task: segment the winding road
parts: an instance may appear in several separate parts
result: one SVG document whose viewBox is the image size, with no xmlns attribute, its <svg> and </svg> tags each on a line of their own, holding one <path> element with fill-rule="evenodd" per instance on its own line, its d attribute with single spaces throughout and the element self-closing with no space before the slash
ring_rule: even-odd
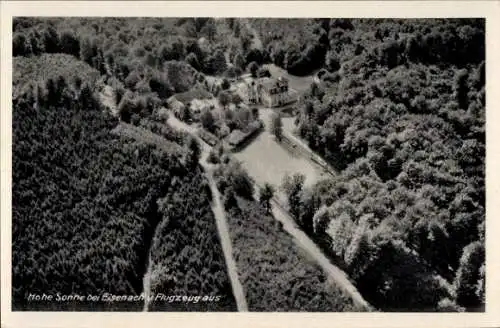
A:
<svg viewBox="0 0 500 328">
<path fill-rule="evenodd" d="M 306 251 L 333 281 L 340 288 L 353 299 L 353 302 L 365 310 L 370 311 L 374 309 L 362 296 L 350 280 L 347 274 L 328 259 L 320 249 L 296 224 L 288 212 L 280 203 L 276 198 L 272 198 L 271 207 L 273 216 L 276 220 L 282 223 L 284 230 L 290 234 L 297 245 Z M 206 169 L 213 195 L 215 200 L 213 205 L 221 240 L 225 255 L 234 294 L 237 299 L 240 297 L 244 300 L 241 284 L 239 283 L 235 261 L 232 256 L 232 248 L 224 210 L 220 202 L 220 195 L 215 185 L 215 182 L 211 173 L 213 168 L 206 161 L 211 147 L 196 136 L 196 129 L 170 115 L 168 122 L 171 126 L 185 131 L 196 137 L 202 145 L 203 149 L 203 155 L 200 161 L 201 165 Z M 238 302 L 238 310 L 241 306 Z"/>
</svg>

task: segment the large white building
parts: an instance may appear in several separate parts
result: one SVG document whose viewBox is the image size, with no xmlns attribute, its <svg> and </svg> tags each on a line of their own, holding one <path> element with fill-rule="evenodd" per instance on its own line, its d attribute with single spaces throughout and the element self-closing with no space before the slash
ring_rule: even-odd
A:
<svg viewBox="0 0 500 328">
<path fill-rule="evenodd" d="M 271 78 L 261 78 L 247 83 L 247 90 L 246 101 L 250 104 L 262 104 L 268 107 L 277 107 L 286 105 L 293 102 L 297 101 L 297 93 L 289 88 L 288 80 L 282 77 L 277 79 Z"/>
</svg>

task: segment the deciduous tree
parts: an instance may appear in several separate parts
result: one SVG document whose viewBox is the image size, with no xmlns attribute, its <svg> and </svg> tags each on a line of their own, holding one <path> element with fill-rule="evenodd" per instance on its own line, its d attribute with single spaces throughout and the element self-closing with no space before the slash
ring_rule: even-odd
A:
<svg viewBox="0 0 500 328">
<path fill-rule="evenodd" d="M 478 307 L 483 301 L 478 295 L 477 288 L 481 273 L 481 266 L 484 264 L 485 258 L 484 244 L 478 241 L 466 246 L 463 250 L 462 256 L 460 260 L 460 265 L 457 271 L 454 283 L 454 287 L 456 291 L 457 303 L 465 307 Z"/>
<path fill-rule="evenodd" d="M 270 202 L 273 197 L 275 192 L 274 188 L 271 184 L 267 183 L 265 183 L 263 187 L 260 188 L 259 195 L 259 200 L 261 204 L 265 209 L 269 214 L 271 208 L 270 206 Z"/>
<path fill-rule="evenodd" d="M 288 203 L 290 210 L 290 212 L 296 219 L 299 218 L 300 212 L 300 194 L 302 190 L 305 180 L 305 175 L 298 173 L 296 173 L 291 176 L 287 174 L 283 177 L 282 187 L 287 197 Z"/>
<path fill-rule="evenodd" d="M 205 109 L 200 116 L 200 120 L 202 124 L 203 128 L 204 128 L 213 133 L 215 129 L 215 121 L 214 117 L 212 113 L 209 109 Z"/>
</svg>

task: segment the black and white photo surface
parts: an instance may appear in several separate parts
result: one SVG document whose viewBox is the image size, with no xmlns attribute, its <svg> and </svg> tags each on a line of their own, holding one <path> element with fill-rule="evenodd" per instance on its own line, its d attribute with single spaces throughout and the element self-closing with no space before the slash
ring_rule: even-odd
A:
<svg viewBox="0 0 500 328">
<path fill-rule="evenodd" d="M 481 312 L 485 311 L 485 67 L 485 18 L 419 19 L 146 17 L 13 17 L 12 35 L 12 311 L 355 312 Z"/>
</svg>

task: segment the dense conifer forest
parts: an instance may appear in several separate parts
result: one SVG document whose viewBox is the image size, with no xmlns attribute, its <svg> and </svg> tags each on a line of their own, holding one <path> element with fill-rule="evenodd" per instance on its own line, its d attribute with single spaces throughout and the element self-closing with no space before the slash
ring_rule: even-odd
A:
<svg viewBox="0 0 500 328">
<path fill-rule="evenodd" d="M 146 270 L 149 246 L 153 244 L 151 257 L 156 265 L 152 284 L 167 294 L 172 292 L 170 285 L 166 291 L 159 286 L 169 283 L 171 271 L 169 253 L 176 258 L 175 275 L 182 276 L 183 283 L 176 292 L 182 295 L 216 295 L 222 298 L 222 302 L 211 304 L 199 302 L 198 310 L 235 310 L 224 261 L 218 243 L 209 201 L 211 196 L 202 189 L 204 178 L 197 167 L 197 155 L 190 150 L 186 137 L 163 124 L 150 120 L 141 121 L 142 126 L 163 136 L 163 148 L 111 132 L 120 123 L 98 101 L 96 82 L 100 76 L 99 71 L 77 57 L 80 53 L 62 54 L 66 48 L 50 48 L 51 42 L 37 36 L 36 40 L 45 40 L 41 53 L 32 53 L 14 57 L 13 122 L 13 306 L 14 310 L 46 309 L 87 310 L 141 310 L 144 302 L 34 302 L 28 302 L 28 294 L 69 295 L 99 295 L 105 292 L 118 295 L 140 295 L 143 291 L 143 276 Z M 172 213 L 170 198 L 195 205 L 199 212 L 190 214 L 196 216 L 196 230 L 190 230 L 191 223 L 185 221 L 182 213 Z M 64 34 L 55 33 L 56 44 L 65 44 Z M 206 265 L 193 266 L 191 261 L 196 258 L 206 261 Z M 153 234 L 158 224 L 162 227 L 158 233 Z M 183 249 L 187 257 L 179 257 Z M 177 233 L 171 232 L 175 225 Z"/>
</svg>

